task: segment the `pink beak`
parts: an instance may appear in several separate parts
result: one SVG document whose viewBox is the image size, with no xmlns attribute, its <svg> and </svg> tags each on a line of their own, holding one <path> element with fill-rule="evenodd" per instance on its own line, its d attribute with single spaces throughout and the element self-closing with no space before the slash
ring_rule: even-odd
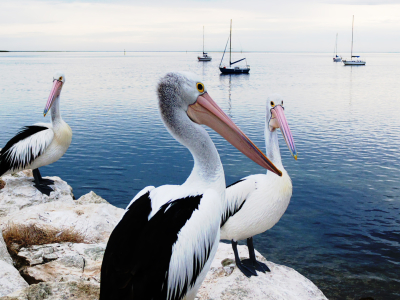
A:
<svg viewBox="0 0 400 300">
<path fill-rule="evenodd" d="M 282 173 L 258 148 L 234 123 L 221 109 L 206 92 L 198 97 L 196 102 L 188 107 L 187 114 L 195 123 L 207 125 L 218 133 L 245 155 L 256 163 L 282 177 Z"/>
<path fill-rule="evenodd" d="M 50 109 L 55 99 L 60 95 L 63 84 L 63 82 L 58 80 L 53 80 L 53 86 L 51 91 L 46 105 L 44 111 L 44 116 L 46 116 L 46 115 Z"/>
<path fill-rule="evenodd" d="M 280 105 L 276 105 L 275 107 L 271 109 L 272 117 L 277 119 L 280 128 L 286 143 L 293 157 L 297 160 L 297 152 L 291 132 L 287 121 L 285 116 L 283 107 Z"/>
</svg>

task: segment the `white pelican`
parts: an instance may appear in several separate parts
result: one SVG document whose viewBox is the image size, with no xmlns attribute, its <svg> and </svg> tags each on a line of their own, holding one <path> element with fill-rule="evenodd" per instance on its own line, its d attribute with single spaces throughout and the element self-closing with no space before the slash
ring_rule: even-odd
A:
<svg viewBox="0 0 400 300">
<path fill-rule="evenodd" d="M 233 145 L 258 164 L 279 174 L 280 172 L 240 130 L 209 96 L 203 83 L 192 73 L 168 73 L 158 84 L 159 107 L 162 120 L 172 136 L 189 149 L 194 159 L 194 167 L 188 179 L 181 185 L 166 185 L 155 188 L 151 185 L 138 193 L 128 206 L 125 214 L 110 236 L 102 263 L 100 294 L 100 300 L 120 299 L 151 300 L 193 300 L 197 291 L 205 277 L 218 246 L 220 235 L 220 225 L 223 206 L 225 199 L 225 181 L 223 167 L 214 144 L 206 131 L 200 124 L 204 124 L 215 130 Z"/>
<path fill-rule="evenodd" d="M 250 175 L 227 187 L 226 194 L 227 202 L 221 225 L 221 239 L 231 240 L 237 266 L 248 278 L 252 275 L 257 276 L 256 270 L 264 272 L 270 270 L 266 265 L 256 260 L 255 255 L 252 237 L 273 227 L 280 219 L 288 207 L 292 193 L 292 183 L 288 174 L 282 164 L 280 153 L 277 133 L 276 129 L 280 128 L 287 145 L 293 157 L 297 160 L 297 153 L 291 132 L 284 113 L 282 96 L 274 94 L 267 99 L 267 106 L 265 132 L 266 151 L 267 155 L 271 160 L 282 172 L 282 176 L 278 177 L 270 172 L 264 174 Z M 247 239 L 250 259 L 241 261 L 238 255 L 237 248 L 237 241 Z"/>
<path fill-rule="evenodd" d="M 72 131 L 68 124 L 61 119 L 60 108 L 60 96 L 61 90 L 65 81 L 65 75 L 60 72 L 56 72 L 53 77 L 53 85 L 44 112 L 44 117 L 51 108 L 51 124 L 45 123 L 37 123 L 32 126 L 23 127 L 0 151 L 0 176 L 12 173 L 27 169 L 33 169 L 35 187 L 44 194 L 49 195 L 53 190 L 49 185 L 54 184 L 54 181 L 42 178 L 38 168 L 55 162 L 63 156 L 69 147 L 72 137 Z"/>
</svg>

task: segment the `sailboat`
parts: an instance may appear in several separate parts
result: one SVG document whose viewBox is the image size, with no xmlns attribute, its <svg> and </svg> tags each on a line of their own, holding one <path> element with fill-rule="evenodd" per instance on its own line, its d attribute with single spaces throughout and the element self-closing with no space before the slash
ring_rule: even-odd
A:
<svg viewBox="0 0 400 300">
<path fill-rule="evenodd" d="M 208 54 L 204 52 L 204 25 L 203 28 L 203 56 L 198 56 L 198 60 L 201 61 L 211 61 L 212 59 L 212 57 L 210 56 L 208 56 Z"/>
<path fill-rule="evenodd" d="M 360 59 L 357 59 L 361 56 L 354 56 L 353 53 L 353 40 L 354 22 L 354 16 L 353 14 L 352 31 L 352 35 L 351 52 L 351 60 L 342 60 L 345 66 L 346 65 L 365 65 L 366 63 L 366 62 Z M 356 58 L 354 61 L 353 58 Z"/>
<path fill-rule="evenodd" d="M 337 47 L 338 33 L 336 35 L 335 53 L 336 53 L 334 57 L 333 58 L 333 62 L 341 62 L 342 60 L 342 58 L 341 57 L 337 55 Z"/>
<path fill-rule="evenodd" d="M 227 43 L 219 66 L 221 73 L 226 74 L 236 74 L 249 73 L 250 69 L 250 67 L 246 62 L 246 67 L 232 67 L 232 65 L 237 63 L 246 59 L 247 58 L 243 58 L 234 62 L 231 61 L 231 44 L 232 38 L 231 40 L 232 34 L 232 21 L 231 19 L 230 26 L 230 33 L 229 40 L 228 40 L 230 45 L 229 52 L 229 66 L 222 66 L 222 62 L 226 51 Z"/>
</svg>

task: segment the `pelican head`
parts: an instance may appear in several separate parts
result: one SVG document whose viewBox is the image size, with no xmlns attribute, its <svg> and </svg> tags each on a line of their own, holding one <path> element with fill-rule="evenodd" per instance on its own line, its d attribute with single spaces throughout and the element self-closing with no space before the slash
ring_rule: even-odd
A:
<svg viewBox="0 0 400 300">
<path fill-rule="evenodd" d="M 267 102 L 267 109 L 266 120 L 268 127 L 268 129 L 272 132 L 279 128 L 281 129 L 282 134 L 289 149 L 293 157 L 297 160 L 297 152 L 291 132 L 284 113 L 283 100 L 281 95 L 277 94 L 273 94 L 268 97 Z"/>
<path fill-rule="evenodd" d="M 256 163 L 280 176 L 283 174 L 254 144 L 234 123 L 221 109 L 210 96 L 207 91 L 205 84 L 195 75 L 191 73 L 182 72 L 180 73 L 168 73 L 165 77 L 161 79 L 158 87 L 159 103 L 161 113 L 166 120 L 178 117 L 188 118 L 193 122 L 197 124 L 203 124 L 213 129 L 240 151 Z"/>
<path fill-rule="evenodd" d="M 47 103 L 44 110 L 44 116 L 46 116 L 46 115 L 50 109 L 53 103 L 59 96 L 64 83 L 65 83 L 65 76 L 63 72 L 58 71 L 54 74 L 53 79 L 53 86 L 50 93 Z"/>
</svg>

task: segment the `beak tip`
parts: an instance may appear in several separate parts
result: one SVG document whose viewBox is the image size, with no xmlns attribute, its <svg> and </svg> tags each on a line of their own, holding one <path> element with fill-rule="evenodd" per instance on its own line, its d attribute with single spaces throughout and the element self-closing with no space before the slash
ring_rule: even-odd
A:
<svg viewBox="0 0 400 300">
<path fill-rule="evenodd" d="M 297 161 L 297 155 L 298 154 L 294 155 L 295 160 Z"/>
</svg>

